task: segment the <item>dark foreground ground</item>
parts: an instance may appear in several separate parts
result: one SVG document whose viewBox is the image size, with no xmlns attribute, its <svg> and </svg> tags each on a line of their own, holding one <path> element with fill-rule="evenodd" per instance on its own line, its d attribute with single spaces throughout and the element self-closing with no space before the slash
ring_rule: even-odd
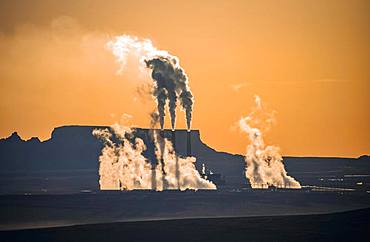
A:
<svg viewBox="0 0 370 242">
<path fill-rule="evenodd" d="M 0 232 L 0 241 L 35 241 L 39 242 L 68 241 L 102 241 L 106 242 L 117 241 L 127 241 L 131 242 L 142 241 L 158 241 L 162 242 L 169 241 L 278 241 L 369 241 L 370 237 L 370 209 L 364 209 L 331 214 L 311 215 L 274 216 L 229 218 L 195 219 L 162 220 L 158 221 L 126 222 L 85 225 L 51 228 L 10 231 Z"/>
<path fill-rule="evenodd" d="M 0 196 L 0 230 L 13 230 L 77 225 L 156 220 L 190 219 L 199 218 L 275 216 L 322 214 L 335 213 L 366 208 L 370 208 L 370 193 L 358 191 L 316 191 L 316 189 L 282 190 L 249 190 L 238 191 L 191 191 L 183 192 L 177 191 L 155 192 L 150 191 L 112 192 L 100 192 L 95 194 L 33 195 L 6 195 Z"/>
</svg>

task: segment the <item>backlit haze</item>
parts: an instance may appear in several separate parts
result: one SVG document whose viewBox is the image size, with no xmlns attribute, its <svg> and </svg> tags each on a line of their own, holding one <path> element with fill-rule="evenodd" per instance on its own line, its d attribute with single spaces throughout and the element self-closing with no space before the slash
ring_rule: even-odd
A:
<svg viewBox="0 0 370 242">
<path fill-rule="evenodd" d="M 370 1 L 147 1 L 9 1 L 0 1 L 0 137 L 7 137 L 15 130 L 25 139 L 36 136 L 44 140 L 49 138 L 53 127 L 64 125 L 110 125 L 120 119 L 124 113 L 132 116 L 131 123 L 141 127 L 149 127 L 149 114 L 156 106 L 151 96 L 144 93 L 151 76 L 142 74 L 135 63 L 128 62 L 124 73 L 117 75 L 119 65 L 110 51 L 106 47 L 106 43 L 116 35 L 126 34 L 150 39 L 159 49 L 164 49 L 178 57 L 189 78 L 195 99 L 192 124 L 192 128 L 201 130 L 202 140 L 218 150 L 244 154 L 248 140 L 236 127 L 239 119 L 249 113 L 254 104 L 254 94 L 259 95 L 270 108 L 276 111 L 276 124 L 264 138 L 266 143 L 279 144 L 282 155 L 355 157 L 364 154 L 370 154 L 370 67 Z M 178 112 L 176 128 L 186 129 L 183 112 Z M 170 128 L 169 114 L 166 114 L 165 128 Z"/>
</svg>

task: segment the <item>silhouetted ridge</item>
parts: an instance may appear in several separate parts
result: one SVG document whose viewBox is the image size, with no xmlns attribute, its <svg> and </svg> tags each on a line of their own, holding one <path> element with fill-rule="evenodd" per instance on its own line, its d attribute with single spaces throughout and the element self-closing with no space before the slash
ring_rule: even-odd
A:
<svg viewBox="0 0 370 242">
<path fill-rule="evenodd" d="M 92 135 L 92 131 L 97 128 L 110 128 L 107 126 L 62 126 L 54 129 L 50 139 L 40 142 L 38 138 L 32 138 L 26 141 L 22 140 L 16 132 L 7 138 L 0 140 L 0 159 L 2 171 L 33 171 L 54 170 L 59 171 L 86 169 L 94 171 L 98 174 L 98 159 L 103 146 L 102 142 Z M 304 174 L 330 172 L 330 174 L 336 174 L 340 175 L 349 174 L 362 174 L 370 170 L 370 160 L 369 156 L 362 156 L 358 159 L 348 158 L 326 158 L 304 157 L 285 157 L 284 162 L 288 173 L 300 180 L 309 178 Z M 192 155 L 198 159 L 196 165 L 199 171 L 202 163 L 204 163 L 208 169 L 215 173 L 221 173 L 226 179 L 228 185 L 239 184 L 247 184 L 244 174 L 244 157 L 240 155 L 234 155 L 224 152 L 218 152 L 202 142 L 199 130 L 192 130 L 190 134 L 191 138 L 191 149 Z M 136 128 L 135 132 L 137 136 L 143 139 L 147 147 L 144 155 L 153 162 L 155 158 L 154 151 L 154 145 L 150 138 L 149 129 L 140 128 Z M 176 142 L 175 146 L 178 154 L 185 157 L 187 151 L 187 131 L 183 129 L 175 130 Z M 172 141 L 172 134 L 171 130 L 164 130 L 164 136 Z"/>
<path fill-rule="evenodd" d="M 97 128 L 110 128 L 107 126 L 62 126 L 54 129 L 50 139 L 40 142 L 37 138 L 33 138 L 27 141 L 23 141 L 16 132 L 9 137 L 0 141 L 0 158 L 3 170 L 58 170 L 81 169 L 93 169 L 98 170 L 98 159 L 103 145 L 97 138 L 92 135 L 92 131 Z M 208 146 L 201 141 L 199 130 L 192 130 L 191 135 L 192 155 L 197 158 L 197 167 L 200 168 L 201 164 L 205 163 L 208 168 L 215 172 L 222 172 L 224 176 L 229 176 L 233 181 L 235 174 L 238 174 L 237 182 L 242 182 L 243 178 L 243 158 L 239 155 L 233 155 L 222 152 L 218 152 Z M 144 140 L 147 149 L 143 154 L 151 161 L 155 160 L 154 150 L 154 146 L 149 133 L 149 129 L 139 128 L 134 128 L 136 135 Z M 184 129 L 175 130 L 176 134 L 176 150 L 179 155 L 186 156 L 186 139 L 187 131 Z M 172 137 L 171 130 L 164 130 L 164 136 L 170 140 Z"/>
</svg>

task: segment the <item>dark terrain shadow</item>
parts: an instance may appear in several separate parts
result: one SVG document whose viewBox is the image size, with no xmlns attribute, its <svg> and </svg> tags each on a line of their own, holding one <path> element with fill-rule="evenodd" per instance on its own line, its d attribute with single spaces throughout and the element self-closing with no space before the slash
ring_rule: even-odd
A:
<svg viewBox="0 0 370 242">
<path fill-rule="evenodd" d="M 41 242 L 45 241 L 49 242 L 54 241 L 102 241 L 106 242 L 115 241 L 126 241 L 130 242 L 141 241 L 158 241 L 162 242 L 169 241 L 278 241 L 369 241 L 370 235 L 370 209 L 363 209 L 353 211 L 333 214 L 309 215 L 258 217 L 232 218 L 197 219 L 168 220 L 156 221 L 112 223 L 63 227 L 56 228 L 36 229 L 12 231 L 0 232 L 0 241 L 34 241 Z"/>
</svg>

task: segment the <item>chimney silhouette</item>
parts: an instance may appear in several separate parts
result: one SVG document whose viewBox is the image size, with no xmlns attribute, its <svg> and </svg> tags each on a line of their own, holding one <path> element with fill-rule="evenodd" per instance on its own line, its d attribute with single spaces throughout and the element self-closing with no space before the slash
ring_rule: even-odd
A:
<svg viewBox="0 0 370 242">
<path fill-rule="evenodd" d="M 179 168 L 179 164 L 177 154 L 176 156 L 176 165 L 175 169 L 176 169 L 175 171 L 177 186 L 178 189 L 180 189 L 180 185 L 179 181 L 180 177 Z M 176 130 L 172 130 L 172 142 L 174 151 L 176 152 Z"/>
<path fill-rule="evenodd" d="M 160 148 L 161 152 L 160 157 L 161 155 L 160 160 L 162 171 L 162 178 L 163 190 L 166 190 L 168 186 L 167 187 L 167 182 L 165 178 L 166 174 L 165 170 L 165 166 L 163 154 L 165 146 L 165 131 L 166 130 L 162 129 L 160 131 L 160 138 L 158 139 L 162 140 L 160 142 Z"/>
<path fill-rule="evenodd" d="M 172 142 L 174 151 L 176 152 L 176 133 L 175 132 L 177 131 L 173 130 L 171 131 L 172 133 Z"/>
<path fill-rule="evenodd" d="M 187 132 L 187 156 L 191 156 L 192 151 L 191 150 L 191 130 L 190 130 L 188 131 Z"/>
</svg>

